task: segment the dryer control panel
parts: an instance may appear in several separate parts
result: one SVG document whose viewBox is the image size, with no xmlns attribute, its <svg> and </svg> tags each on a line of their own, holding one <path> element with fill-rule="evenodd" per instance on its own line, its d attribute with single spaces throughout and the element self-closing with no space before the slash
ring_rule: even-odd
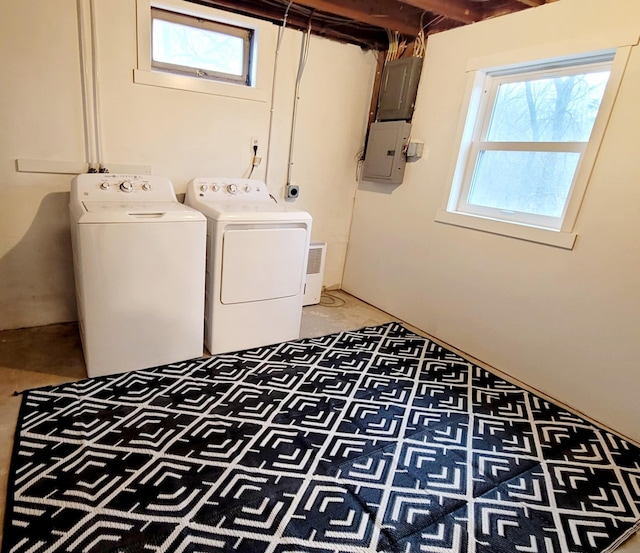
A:
<svg viewBox="0 0 640 553">
<path fill-rule="evenodd" d="M 190 181 L 187 187 L 187 195 L 194 198 L 198 197 L 210 201 L 230 202 L 235 201 L 248 202 L 271 201 L 267 186 L 264 182 L 256 179 L 232 178 L 206 177 L 208 178 L 197 178 Z"/>
</svg>

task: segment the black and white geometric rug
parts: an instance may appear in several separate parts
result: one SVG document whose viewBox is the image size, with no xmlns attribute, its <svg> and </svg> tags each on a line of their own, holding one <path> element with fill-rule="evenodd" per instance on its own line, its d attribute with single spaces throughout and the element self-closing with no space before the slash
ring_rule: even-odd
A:
<svg viewBox="0 0 640 553">
<path fill-rule="evenodd" d="M 609 551 L 637 529 L 640 518 L 640 448 L 484 370 L 395 323 L 288 343 L 26 392 L 23 399 L 10 476 L 2 552 L 220 552 L 327 553 L 352 552 L 443 553 L 575 553 Z"/>
</svg>

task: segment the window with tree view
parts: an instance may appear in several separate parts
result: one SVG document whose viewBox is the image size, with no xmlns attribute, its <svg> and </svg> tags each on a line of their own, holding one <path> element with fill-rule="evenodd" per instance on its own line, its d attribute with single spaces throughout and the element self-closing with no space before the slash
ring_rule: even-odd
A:
<svg viewBox="0 0 640 553">
<path fill-rule="evenodd" d="M 252 30 L 156 8 L 152 8 L 152 67 L 157 70 L 179 73 L 201 78 L 218 80 L 250 85 L 250 59 L 252 34 Z"/>
<path fill-rule="evenodd" d="M 467 158 L 463 177 L 458 191 L 456 212 L 555 230 L 560 229 L 571 194 L 574 180 L 593 128 L 610 74 L 612 56 L 575 63 L 497 72 L 486 73 L 479 109 L 469 117 L 475 117 L 472 138 L 466 152 Z"/>
</svg>

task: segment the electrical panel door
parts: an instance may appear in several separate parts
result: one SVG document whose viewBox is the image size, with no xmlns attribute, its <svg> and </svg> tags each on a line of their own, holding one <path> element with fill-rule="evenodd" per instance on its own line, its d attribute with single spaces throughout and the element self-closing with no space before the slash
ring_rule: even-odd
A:
<svg viewBox="0 0 640 553">
<path fill-rule="evenodd" d="M 364 163 L 362 179 L 368 181 L 396 184 L 402 184 L 406 162 L 405 150 L 410 136 L 411 124 L 402 121 L 374 122 L 370 128 Z"/>
<path fill-rule="evenodd" d="M 423 62 L 423 58 L 413 57 L 408 57 L 387 62 L 384 67 L 379 96 L 377 117 L 377 121 L 400 120 L 411 120 L 415 105 L 419 81 Z"/>
</svg>

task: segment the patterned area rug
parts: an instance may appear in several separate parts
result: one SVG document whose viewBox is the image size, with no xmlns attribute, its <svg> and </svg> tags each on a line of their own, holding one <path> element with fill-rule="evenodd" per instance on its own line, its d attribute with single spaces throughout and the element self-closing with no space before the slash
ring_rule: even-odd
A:
<svg viewBox="0 0 640 553">
<path fill-rule="evenodd" d="M 381 326 L 282 344 L 26 392 L 23 402 L 11 470 L 2 552 L 276 552 L 394 552 L 403 553 L 608 552 L 632 533 L 640 520 L 640 449 L 536 396 L 501 379 L 395 323 Z"/>
</svg>

